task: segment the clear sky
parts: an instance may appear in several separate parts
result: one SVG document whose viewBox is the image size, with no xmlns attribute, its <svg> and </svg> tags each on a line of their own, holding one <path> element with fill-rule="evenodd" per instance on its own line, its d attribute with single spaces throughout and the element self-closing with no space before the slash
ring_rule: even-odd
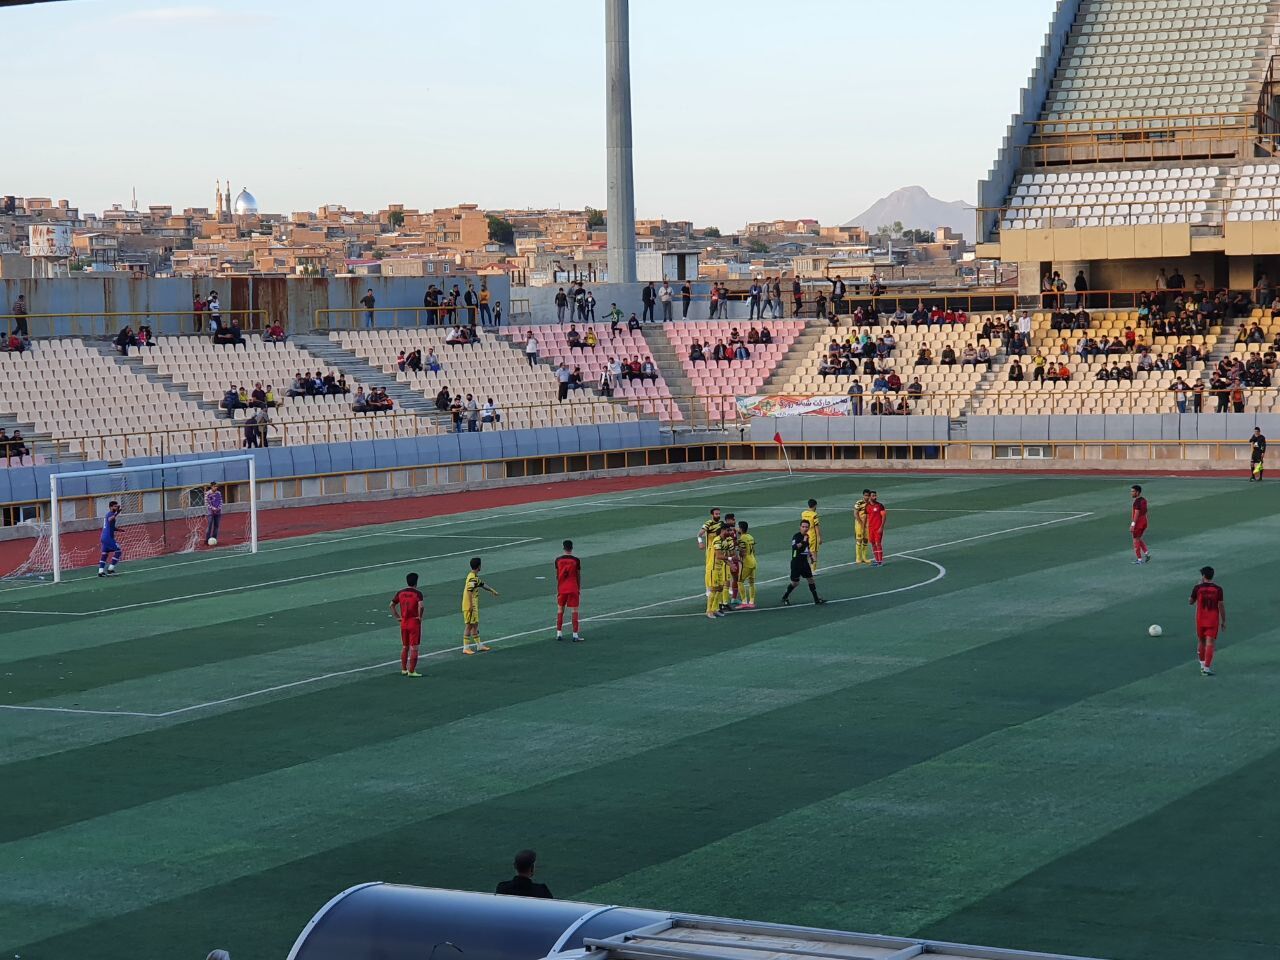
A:
<svg viewBox="0 0 1280 960">
<path fill-rule="evenodd" d="M 72 0 L 0 10 L 5 77 L 0 193 L 68 198 L 86 211 L 126 202 L 135 186 L 140 205 L 210 206 L 216 177 L 253 191 L 264 211 L 285 213 L 333 202 L 371 211 L 393 201 L 422 209 L 475 201 L 484 207 L 605 206 L 603 0 Z M 1055 3 L 1048 0 L 631 0 L 631 22 L 637 213 L 735 229 L 751 218 L 816 217 L 826 224 L 846 220 L 892 189 L 918 183 L 943 200 L 975 200 L 977 180 L 986 175 L 1040 47 Z"/>
</svg>

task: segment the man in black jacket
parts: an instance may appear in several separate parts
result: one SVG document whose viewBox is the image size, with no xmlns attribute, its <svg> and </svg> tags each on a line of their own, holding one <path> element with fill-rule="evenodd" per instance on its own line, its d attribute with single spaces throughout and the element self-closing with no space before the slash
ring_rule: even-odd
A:
<svg viewBox="0 0 1280 960">
<path fill-rule="evenodd" d="M 533 850 L 526 849 L 516 853 L 513 864 L 516 874 L 510 881 L 503 881 L 498 884 L 495 892 L 500 895 L 518 896 L 549 899 L 554 898 L 551 892 L 545 884 L 533 882 L 533 877 L 537 855 Z"/>
</svg>

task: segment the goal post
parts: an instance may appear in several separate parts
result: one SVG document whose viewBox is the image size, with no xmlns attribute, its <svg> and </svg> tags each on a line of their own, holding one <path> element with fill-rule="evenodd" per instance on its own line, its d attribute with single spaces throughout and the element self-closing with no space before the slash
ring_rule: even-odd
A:
<svg viewBox="0 0 1280 960">
<path fill-rule="evenodd" d="M 30 557 L 18 574 L 51 573 L 54 583 L 62 582 L 64 570 L 89 565 L 98 554 L 92 542 L 70 545 L 67 527 L 101 524 L 107 503 L 115 499 L 124 507 L 116 541 L 121 543 L 125 561 L 192 551 L 203 541 L 206 517 L 204 494 L 207 484 L 214 483 L 227 490 L 244 487 L 244 496 L 228 500 L 224 511 L 242 517 L 248 522 L 228 548 L 253 553 L 258 551 L 258 511 L 257 464 L 254 455 L 246 454 L 158 462 L 113 468 L 61 471 L 50 475 L 49 515 Z M 88 501 L 89 509 L 74 507 L 75 501 Z M 170 541 L 171 527 L 177 541 Z"/>
</svg>

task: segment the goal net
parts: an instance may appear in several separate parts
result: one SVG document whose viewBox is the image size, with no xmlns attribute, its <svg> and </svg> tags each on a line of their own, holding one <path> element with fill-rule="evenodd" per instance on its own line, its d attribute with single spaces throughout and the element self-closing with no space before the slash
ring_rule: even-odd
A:
<svg viewBox="0 0 1280 960">
<path fill-rule="evenodd" d="M 29 558 L 6 577 L 50 578 L 59 583 L 68 571 L 98 565 L 106 552 L 110 561 L 116 550 L 106 548 L 111 540 L 119 551 L 120 563 L 203 550 L 257 552 L 257 482 L 255 461 L 251 454 L 183 460 L 95 470 L 69 470 L 51 474 L 46 515 L 34 524 L 36 534 Z M 119 507 L 113 524 L 107 521 L 114 501 Z"/>
</svg>

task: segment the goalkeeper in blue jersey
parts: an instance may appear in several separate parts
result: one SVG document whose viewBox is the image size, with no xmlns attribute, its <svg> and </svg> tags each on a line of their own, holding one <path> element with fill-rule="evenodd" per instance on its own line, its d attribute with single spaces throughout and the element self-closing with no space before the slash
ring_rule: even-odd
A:
<svg viewBox="0 0 1280 960">
<path fill-rule="evenodd" d="M 98 576 L 102 577 L 115 574 L 117 566 L 122 558 L 122 551 L 116 540 L 118 517 L 122 509 L 118 501 L 113 500 L 109 504 L 109 509 L 105 517 L 100 538 L 101 553 L 98 571 Z"/>
</svg>

